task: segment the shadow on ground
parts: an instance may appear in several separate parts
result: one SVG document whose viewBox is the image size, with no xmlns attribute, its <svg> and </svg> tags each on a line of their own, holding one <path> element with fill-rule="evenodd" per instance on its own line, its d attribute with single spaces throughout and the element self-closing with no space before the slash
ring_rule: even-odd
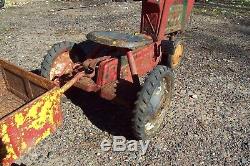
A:
<svg viewBox="0 0 250 166">
<path fill-rule="evenodd" d="M 233 58 L 240 63 L 245 66 L 249 66 L 250 64 L 250 59 L 248 51 L 249 51 L 247 47 L 245 49 L 242 45 L 242 43 L 235 43 L 225 42 L 226 40 L 227 39 L 222 37 L 224 36 L 217 36 L 197 31 L 192 31 L 192 39 L 196 39 L 195 40 L 200 42 L 201 48 L 207 50 L 211 54 L 214 52 L 222 53 L 224 55 L 220 55 L 218 54 L 217 58 Z"/>
<path fill-rule="evenodd" d="M 80 107 L 86 116 L 91 122 L 94 125 L 100 129 L 100 130 L 105 131 L 113 135 L 121 136 L 125 136 L 128 139 L 132 139 L 131 128 L 131 119 L 132 115 L 130 110 L 126 110 L 113 104 L 112 103 L 101 98 L 96 94 L 92 93 L 88 93 L 81 90 L 77 88 L 71 88 L 70 90 L 66 92 L 66 95 L 69 100 L 75 105 Z"/>
<path fill-rule="evenodd" d="M 94 125 L 101 130 L 109 133 L 116 136 L 124 136 L 128 139 L 133 139 L 133 136 L 131 130 L 132 130 L 131 123 L 132 113 L 130 109 L 128 108 L 124 108 L 120 106 L 114 104 L 110 101 L 105 100 L 98 96 L 98 94 L 86 92 L 78 88 L 74 87 L 71 87 L 65 94 L 67 98 L 68 99 L 75 105 L 81 108 L 85 115 L 91 122 Z M 40 69 L 36 69 L 31 71 L 33 73 L 39 75 L 41 74 Z"/>
<path fill-rule="evenodd" d="M 89 120 L 97 127 L 102 130 L 107 132 L 113 135 L 124 136 L 128 139 L 132 139 L 131 130 L 131 119 L 132 115 L 131 112 L 132 110 L 128 108 L 126 109 L 113 104 L 109 101 L 100 98 L 97 94 L 89 93 L 85 92 L 80 89 L 76 88 L 71 88 L 66 94 L 67 98 L 71 100 L 73 104 L 80 107 Z M 96 55 L 98 57 L 99 54 L 104 55 L 109 53 L 113 55 L 113 56 L 117 56 L 121 57 L 121 53 L 123 56 L 123 50 L 119 49 L 115 47 L 110 47 L 98 44 L 92 42 L 87 40 L 75 45 L 72 49 L 70 53 L 71 59 L 76 62 L 81 62 L 85 61 L 88 56 L 93 54 L 93 52 L 98 54 Z M 119 82 L 120 83 L 114 86 L 116 90 L 116 96 L 121 96 L 126 100 L 119 101 L 125 106 L 129 106 L 133 105 L 133 101 L 135 101 L 137 89 L 136 85 L 124 80 Z M 36 70 L 30 71 L 38 75 L 41 75 L 41 71 L 36 69 Z M 114 97 L 114 101 L 120 100 L 118 97 Z M 97 50 L 99 52 L 94 52 Z"/>
</svg>

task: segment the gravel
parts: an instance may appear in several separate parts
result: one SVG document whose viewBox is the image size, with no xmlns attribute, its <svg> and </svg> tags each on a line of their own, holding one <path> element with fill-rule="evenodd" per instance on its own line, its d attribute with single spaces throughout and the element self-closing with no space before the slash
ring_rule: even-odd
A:
<svg viewBox="0 0 250 166">
<path fill-rule="evenodd" d="M 73 104 L 74 99 L 64 101 L 62 105 L 64 116 L 63 126 L 54 134 L 45 140 L 17 161 L 18 164 L 32 165 L 36 166 L 45 165 L 246 165 L 250 165 L 249 143 L 250 133 L 250 46 L 250 36 L 239 28 L 240 24 L 233 24 L 236 22 L 226 18 L 200 15 L 194 15 L 192 25 L 187 29 L 186 38 L 186 56 L 183 65 L 176 71 L 175 92 L 171 109 L 166 119 L 166 127 L 151 141 L 147 152 L 143 157 L 137 152 L 103 152 L 100 147 L 101 141 L 105 139 L 112 139 L 112 135 L 121 135 L 125 133 L 128 116 L 126 112 L 98 98 L 94 94 L 78 93 L 84 100 L 80 103 Z M 111 3 L 107 1 L 86 1 L 80 2 L 32 2 L 19 8 L 11 8 L 0 11 L 0 38 L 1 52 L 0 57 L 28 70 L 38 69 L 46 52 L 54 43 L 65 40 L 78 42 L 85 40 L 85 36 L 88 32 L 96 30 L 117 30 L 129 32 L 135 32 L 139 30 L 140 10 L 140 2 L 126 3 Z M 244 29 L 250 27 L 244 24 Z"/>
</svg>

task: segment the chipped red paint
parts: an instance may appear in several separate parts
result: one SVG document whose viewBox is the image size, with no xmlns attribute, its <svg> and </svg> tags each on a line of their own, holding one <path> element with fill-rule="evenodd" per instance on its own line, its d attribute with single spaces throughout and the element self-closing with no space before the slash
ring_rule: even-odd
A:
<svg viewBox="0 0 250 166">
<path fill-rule="evenodd" d="M 3 165 L 9 165 L 20 156 L 56 130 L 62 124 L 62 113 L 60 107 L 60 97 L 66 90 L 74 84 L 78 87 L 89 92 L 98 92 L 104 98 L 108 100 L 117 100 L 125 105 L 130 105 L 136 96 L 138 86 L 135 86 L 135 82 L 132 75 L 141 76 L 152 70 L 161 61 L 161 41 L 166 39 L 171 33 L 182 32 L 189 17 L 195 0 L 148 0 L 142 2 L 141 33 L 152 37 L 153 42 L 142 47 L 130 49 L 126 48 L 110 47 L 117 45 L 97 45 L 90 54 L 86 56 L 85 63 L 81 61 L 82 68 L 92 69 L 90 72 L 85 74 L 79 73 L 70 81 L 60 88 L 54 88 L 41 96 L 8 115 L 4 118 L 0 120 L 0 137 L 2 142 L 0 151 L 0 155 L 3 159 Z M 33 97 L 39 96 L 33 93 L 35 90 L 29 87 L 34 83 L 37 85 L 42 85 L 43 89 L 52 89 L 47 87 L 55 86 L 49 82 L 39 77 L 24 71 L 16 67 L 12 67 L 0 60 L 0 65 L 8 67 L 8 71 L 13 71 L 8 73 L 6 69 L 5 75 L 11 77 L 17 73 L 19 73 L 17 78 L 30 78 L 20 82 L 27 82 L 18 89 L 23 87 L 25 93 L 20 94 L 28 101 Z M 53 71 L 50 76 L 51 80 L 55 76 L 60 76 L 66 73 L 74 73 L 75 65 L 69 58 L 69 53 L 64 53 L 61 59 L 57 59 L 52 66 Z M 36 94 L 41 94 L 42 91 Z M 121 98 L 125 99 L 122 102 Z"/>
<path fill-rule="evenodd" d="M 55 88 L 50 91 L 12 113 L 6 117 L 0 120 L 0 136 L 2 143 L 0 152 L 2 153 L 1 156 L 3 156 L 2 165 L 9 165 L 19 157 L 42 140 L 52 133 L 61 125 L 62 121 L 62 113 L 60 107 L 60 103 L 61 93 L 57 90 L 59 89 Z M 37 121 L 37 124 L 33 123 Z"/>
<path fill-rule="evenodd" d="M 187 8 L 185 18 L 185 22 L 187 23 L 190 18 L 191 13 L 195 2 L 195 0 L 188 0 L 187 4 Z"/>
<path fill-rule="evenodd" d="M 7 110 L 8 114 L 3 116 L 0 120 L 0 141 L 1 145 L 0 149 L 1 165 L 10 165 L 19 157 L 25 153 L 31 148 L 47 137 L 57 129 L 62 123 L 62 112 L 60 107 L 62 94 L 77 82 L 81 78 L 84 76 L 84 72 L 78 72 L 74 77 L 61 87 L 55 87 L 43 94 L 39 97 L 27 103 L 21 107 L 15 110 Z M 6 75 L 5 79 L 2 76 L 0 81 L 8 82 L 5 80 L 11 80 L 11 78 L 18 78 L 22 80 L 27 80 L 33 82 L 35 78 L 38 82 L 43 80 L 43 78 L 32 74 L 16 67 L 16 71 L 13 71 L 13 75 Z M 0 61 L 1 62 L 0 71 L 8 70 L 6 69 L 14 65 L 9 64 L 6 66 L 4 61 Z M 8 90 L 15 88 L 9 85 L 10 86 Z M 17 87 L 16 91 L 21 91 Z M 5 103 L 1 106 L 5 108 Z M 30 76 L 32 77 L 25 77 Z"/>
<path fill-rule="evenodd" d="M 109 59 L 102 61 L 99 65 L 98 75 L 97 80 L 97 85 L 102 86 L 106 84 L 117 80 L 117 73 L 118 63 L 118 59 L 112 58 L 110 59 Z"/>
<path fill-rule="evenodd" d="M 164 39 L 166 35 L 166 28 L 168 29 L 167 33 L 170 33 L 179 31 L 183 31 L 185 26 L 185 22 L 187 22 L 194 4 L 194 0 L 148 0 L 142 2 L 142 14 L 141 29 L 141 33 L 151 36 L 154 40 L 154 41 L 158 41 Z M 177 19 L 180 15 L 186 19 Z M 175 7 L 175 9 L 171 13 L 170 9 Z M 180 5 L 184 6 L 183 7 L 182 11 L 181 9 L 179 9 Z"/>
<path fill-rule="evenodd" d="M 67 73 L 67 74 L 72 72 L 73 70 L 74 63 L 73 62 L 70 57 L 70 55 L 69 51 L 68 51 L 61 53 L 61 55 L 58 55 L 57 58 L 55 58 L 53 62 L 51 67 L 51 71 L 49 76 L 50 80 L 52 80 L 56 77 L 60 77 L 65 74 Z"/>
<path fill-rule="evenodd" d="M 138 75 L 141 76 L 150 71 L 151 71 L 151 69 L 157 65 L 160 59 L 160 53 L 157 52 L 159 45 L 159 43 L 153 43 L 150 45 L 148 45 L 142 48 L 140 48 L 131 52 L 134 58 L 135 64 L 136 64 L 137 72 Z M 121 72 L 120 74 L 120 78 L 128 81 L 133 82 L 129 64 L 127 62 L 127 64 L 122 66 Z M 157 55 L 159 56 L 154 56 Z"/>
</svg>

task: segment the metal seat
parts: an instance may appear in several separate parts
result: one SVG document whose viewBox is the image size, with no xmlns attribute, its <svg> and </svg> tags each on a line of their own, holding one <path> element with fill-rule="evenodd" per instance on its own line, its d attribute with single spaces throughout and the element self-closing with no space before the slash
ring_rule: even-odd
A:
<svg viewBox="0 0 250 166">
<path fill-rule="evenodd" d="M 105 45 L 119 47 L 133 49 L 144 46 L 144 45 L 149 44 L 153 42 L 152 38 L 143 34 L 129 34 L 117 32 L 105 31 L 95 31 L 90 33 L 86 36 L 88 40 Z"/>
</svg>

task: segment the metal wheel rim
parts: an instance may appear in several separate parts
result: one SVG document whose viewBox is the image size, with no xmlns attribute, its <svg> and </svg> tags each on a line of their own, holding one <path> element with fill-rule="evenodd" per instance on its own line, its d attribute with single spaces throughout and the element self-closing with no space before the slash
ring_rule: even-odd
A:
<svg viewBox="0 0 250 166">
<path fill-rule="evenodd" d="M 73 63 L 71 59 L 70 58 L 69 51 L 67 51 L 60 53 L 53 61 L 51 67 L 51 69 L 49 75 L 50 80 L 53 80 L 54 78 L 59 77 L 65 74 L 70 72 L 70 71 L 73 67 Z"/>
<path fill-rule="evenodd" d="M 145 130 L 146 134 L 150 135 L 150 134 L 155 131 L 153 130 L 152 129 L 160 127 L 164 119 L 166 111 L 166 107 L 169 107 L 170 102 L 168 103 L 167 104 L 169 97 L 169 92 L 167 88 L 166 78 L 163 78 L 161 82 L 160 81 L 160 86 L 155 89 L 150 100 L 151 105 L 153 110 L 157 110 L 154 112 L 152 112 L 151 117 L 153 118 L 148 119 L 148 120 L 145 125 Z M 152 101 L 154 102 L 152 105 Z"/>
<path fill-rule="evenodd" d="M 180 62 L 183 56 L 184 48 L 185 47 L 181 44 L 180 44 L 176 46 L 174 53 L 172 57 L 172 64 L 175 68 L 178 64 L 179 65 Z"/>
</svg>

